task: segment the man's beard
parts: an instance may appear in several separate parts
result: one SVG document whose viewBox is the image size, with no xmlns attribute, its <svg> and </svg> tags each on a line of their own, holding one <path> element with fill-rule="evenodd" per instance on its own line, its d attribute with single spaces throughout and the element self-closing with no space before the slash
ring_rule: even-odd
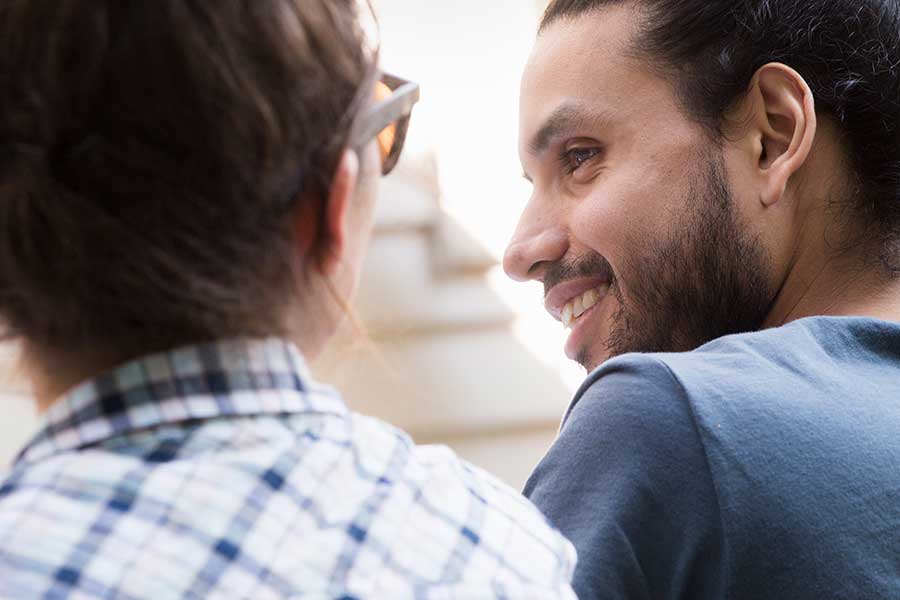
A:
<svg viewBox="0 0 900 600">
<path fill-rule="evenodd" d="M 575 276 L 601 276 L 611 282 L 610 293 L 618 302 L 606 347 L 608 357 L 634 352 L 674 352 L 689 351 L 725 335 L 758 330 L 762 326 L 774 296 L 767 253 L 761 241 L 751 235 L 743 228 L 725 176 L 721 156 L 708 158 L 706 173 L 700 173 L 682 205 L 689 207 L 684 215 L 673 223 L 672 233 L 668 239 L 633 240 L 630 258 L 622 268 L 621 278 L 625 283 L 625 290 L 609 263 L 599 254 L 593 253 L 580 257 L 574 264 L 561 268 L 544 281 L 557 281 Z M 579 351 L 576 360 L 590 370 L 597 365 L 597 357 L 591 356 L 591 345 L 589 340 Z"/>
</svg>

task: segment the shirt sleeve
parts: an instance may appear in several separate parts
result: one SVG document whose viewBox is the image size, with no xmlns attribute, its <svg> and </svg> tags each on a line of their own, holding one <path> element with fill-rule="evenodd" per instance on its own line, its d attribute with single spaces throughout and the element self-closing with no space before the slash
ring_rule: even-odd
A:
<svg viewBox="0 0 900 600">
<path fill-rule="evenodd" d="M 632 355 L 610 361 L 587 381 L 571 410 L 556 443 L 528 481 L 524 492 L 574 544 L 579 554 L 573 584 L 580 599 L 725 598 L 726 580 L 722 527 L 714 483 L 684 389 L 664 363 L 648 356 Z"/>
</svg>

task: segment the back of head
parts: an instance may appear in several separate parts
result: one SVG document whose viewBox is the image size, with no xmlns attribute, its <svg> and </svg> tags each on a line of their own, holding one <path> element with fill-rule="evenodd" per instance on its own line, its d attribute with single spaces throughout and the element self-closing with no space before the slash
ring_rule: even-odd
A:
<svg viewBox="0 0 900 600">
<path fill-rule="evenodd" d="M 561 19 L 579 18 L 609 5 L 632 1 L 640 8 L 644 25 L 633 50 L 670 79 L 686 111 L 715 136 L 721 136 L 727 111 L 745 96 L 756 70 L 768 63 L 781 62 L 795 69 L 804 77 L 815 97 L 817 112 L 836 121 L 848 159 L 853 193 L 850 199 L 834 199 L 834 208 L 850 214 L 883 266 L 890 272 L 900 273 L 900 4 L 895 0 L 633 0 L 553 0 L 544 15 L 542 30 Z"/>
<path fill-rule="evenodd" d="M 366 50 L 354 0 L 254 0 L 246 3 L 199 0 L 3 0 L 0 4 L 0 315 L 5 333 L 40 346 L 74 348 L 102 345 L 127 354 L 230 335 L 267 335 L 281 333 L 286 299 L 297 293 L 297 266 L 289 250 L 293 234 L 286 218 L 298 198 L 314 203 L 326 186 L 348 134 L 361 90 L 374 75 L 373 57 Z"/>
</svg>

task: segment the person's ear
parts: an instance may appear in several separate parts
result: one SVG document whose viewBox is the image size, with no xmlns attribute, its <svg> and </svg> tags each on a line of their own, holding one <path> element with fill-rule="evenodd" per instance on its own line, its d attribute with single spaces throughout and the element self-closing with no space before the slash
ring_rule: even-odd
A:
<svg viewBox="0 0 900 600">
<path fill-rule="evenodd" d="M 753 134 L 753 151 L 757 175 L 761 180 L 760 201 L 768 207 L 782 200 L 791 177 L 801 169 L 809 157 L 817 130 L 817 121 L 813 95 L 807 83 L 799 73 L 784 64 L 770 63 L 760 68 L 754 76 L 749 93 L 752 110 L 750 126 Z"/>
<path fill-rule="evenodd" d="M 341 155 L 323 203 L 300 202 L 294 216 L 296 237 L 298 242 L 298 251 L 317 272 L 328 277 L 334 273 L 343 258 L 347 243 L 349 214 L 359 175 L 359 159 L 353 150 L 345 150 Z"/>
</svg>

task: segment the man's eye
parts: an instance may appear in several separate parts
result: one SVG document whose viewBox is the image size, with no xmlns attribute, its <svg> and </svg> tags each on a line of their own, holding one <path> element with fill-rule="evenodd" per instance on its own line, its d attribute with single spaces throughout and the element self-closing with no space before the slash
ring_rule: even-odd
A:
<svg viewBox="0 0 900 600">
<path fill-rule="evenodd" d="M 571 174 L 577 170 L 584 164 L 601 153 L 599 148 L 574 148 L 566 150 L 561 158 L 561 162 L 565 168 L 567 173 Z"/>
</svg>

